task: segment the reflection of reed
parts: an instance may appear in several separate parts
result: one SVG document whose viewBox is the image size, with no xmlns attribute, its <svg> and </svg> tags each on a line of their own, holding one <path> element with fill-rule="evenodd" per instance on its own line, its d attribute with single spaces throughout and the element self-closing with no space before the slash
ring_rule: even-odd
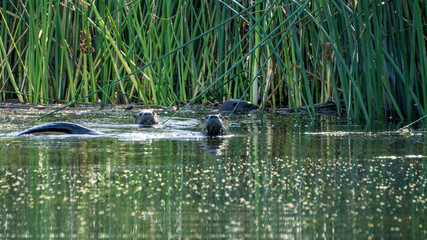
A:
<svg viewBox="0 0 427 240">
<path fill-rule="evenodd" d="M 44 238 L 48 232 L 52 238 L 233 238 L 250 238 L 258 234 L 259 238 L 315 238 L 319 236 L 343 238 L 353 231 L 364 238 L 389 238 L 399 235 L 422 239 L 424 229 L 413 229 L 409 221 L 415 222 L 417 227 L 424 226 L 426 209 L 425 200 L 425 143 L 412 136 L 397 134 L 351 134 L 341 135 L 309 134 L 317 131 L 330 132 L 344 129 L 329 118 L 324 118 L 315 126 L 304 124 L 294 125 L 293 119 L 284 119 L 281 115 L 279 120 L 266 120 L 263 125 L 244 122 L 232 129 L 234 134 L 216 138 L 204 138 L 194 141 L 171 139 L 161 139 L 134 141 L 122 141 L 110 138 L 79 139 L 75 138 L 58 139 L 54 138 L 6 138 L 0 141 L 0 210 L 0 238 Z M 392 231 L 381 232 L 374 227 L 381 224 Z M 355 132 L 357 128 L 346 127 L 347 132 Z"/>
</svg>

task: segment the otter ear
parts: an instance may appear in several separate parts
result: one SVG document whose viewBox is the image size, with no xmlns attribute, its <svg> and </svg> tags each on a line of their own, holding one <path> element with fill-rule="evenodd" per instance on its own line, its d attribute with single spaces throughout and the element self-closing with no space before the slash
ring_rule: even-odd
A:
<svg viewBox="0 0 427 240">
<path fill-rule="evenodd" d="M 223 116 L 224 118 L 224 119 L 228 120 L 228 117 L 227 116 Z"/>
<path fill-rule="evenodd" d="M 134 119 L 136 119 L 138 115 L 136 114 L 132 117 L 134 117 Z"/>
<path fill-rule="evenodd" d="M 205 118 L 202 118 L 200 119 L 202 124 L 205 122 Z"/>
</svg>

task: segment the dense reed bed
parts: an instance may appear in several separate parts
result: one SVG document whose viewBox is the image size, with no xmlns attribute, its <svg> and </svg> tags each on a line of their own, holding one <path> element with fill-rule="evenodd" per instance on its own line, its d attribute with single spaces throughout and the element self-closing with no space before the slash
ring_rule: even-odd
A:
<svg viewBox="0 0 427 240">
<path fill-rule="evenodd" d="M 137 102 L 167 106 L 184 102 L 222 101 L 229 98 L 245 98 L 263 106 L 286 107 L 310 106 L 310 114 L 314 113 L 314 104 L 334 100 L 344 116 L 369 122 L 390 117 L 408 120 L 425 115 L 427 103 L 426 1 L 346 1 L 338 0 L 286 1 L 182 1 L 156 1 L 128 0 L 106 1 L 65 0 L 61 1 L 43 0 L 1 1 L 0 60 L 0 102 L 13 97 L 21 102 L 42 103 L 58 102 L 63 103 L 124 103 Z"/>
</svg>

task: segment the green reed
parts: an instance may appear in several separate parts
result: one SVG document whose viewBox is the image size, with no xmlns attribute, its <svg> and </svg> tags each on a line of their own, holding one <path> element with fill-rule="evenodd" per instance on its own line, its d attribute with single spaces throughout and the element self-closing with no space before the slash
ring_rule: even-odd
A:
<svg viewBox="0 0 427 240">
<path fill-rule="evenodd" d="M 2 6 L 0 38 L 1 58 L 0 63 L 1 101 L 15 97 L 21 102 L 41 103 L 68 102 L 72 105 L 79 102 L 113 104 L 140 102 L 165 106 L 188 102 L 222 101 L 231 98 L 241 98 L 253 101 L 263 107 L 291 107 L 308 106 L 311 117 L 315 111 L 314 104 L 333 100 L 342 114 L 351 119 L 371 121 L 394 117 L 401 120 L 424 116 L 427 103 L 427 62 L 425 43 L 426 3 L 407 1 L 397 2 L 318 0 L 302 2 L 280 0 L 271 2 L 259 1 L 252 4 L 233 1 L 129 1 L 81 1 L 23 0 L 16 3 L 5 1 Z"/>
</svg>

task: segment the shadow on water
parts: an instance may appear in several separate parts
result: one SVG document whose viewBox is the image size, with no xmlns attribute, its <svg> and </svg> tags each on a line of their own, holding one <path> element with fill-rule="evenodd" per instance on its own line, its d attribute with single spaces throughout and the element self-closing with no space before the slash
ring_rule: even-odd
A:
<svg viewBox="0 0 427 240">
<path fill-rule="evenodd" d="M 392 125 L 373 128 L 363 126 L 342 124 L 335 116 L 320 116 L 314 125 L 307 121 L 297 124 L 294 117 L 270 114 L 261 125 L 256 117 L 240 116 L 233 117 L 229 135 L 213 138 L 201 136 L 197 123 L 202 114 L 188 113 L 185 120 L 173 120 L 158 128 L 139 128 L 132 123 L 132 115 L 128 113 L 102 111 L 98 113 L 66 114 L 67 120 L 107 133 L 103 136 L 47 135 L 16 137 L 17 132 L 29 127 L 28 123 L 36 116 L 26 113 L 0 113 L 7 117 L 0 118 L 0 202 L 2 209 L 0 213 L 1 238 L 251 238 L 297 238 L 301 239 L 330 238 L 346 239 L 351 238 L 405 238 L 423 239 L 427 238 L 426 199 L 427 164 L 424 132 L 396 133 Z M 62 121 L 63 116 L 56 116 L 45 121 Z"/>
</svg>

